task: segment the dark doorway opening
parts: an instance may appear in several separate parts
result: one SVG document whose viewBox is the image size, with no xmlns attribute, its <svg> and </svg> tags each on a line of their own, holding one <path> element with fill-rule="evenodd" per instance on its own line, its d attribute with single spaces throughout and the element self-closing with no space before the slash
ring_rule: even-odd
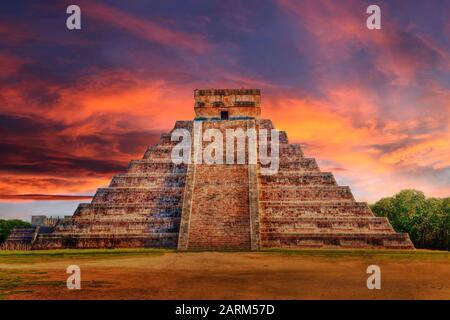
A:
<svg viewBox="0 0 450 320">
<path fill-rule="evenodd" d="M 227 120 L 229 119 L 229 115 L 228 111 L 220 111 L 221 120 Z"/>
</svg>

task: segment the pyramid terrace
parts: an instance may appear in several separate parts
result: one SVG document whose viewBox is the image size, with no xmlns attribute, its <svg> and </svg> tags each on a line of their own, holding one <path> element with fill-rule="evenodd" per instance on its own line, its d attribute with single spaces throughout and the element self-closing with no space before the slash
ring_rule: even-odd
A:
<svg viewBox="0 0 450 320">
<path fill-rule="evenodd" d="M 112 248 L 133 248 L 137 247 L 170 248 L 181 250 L 221 250 L 225 249 L 256 250 L 272 248 L 337 248 L 414 249 L 407 234 L 395 232 L 387 219 L 383 217 L 375 217 L 366 203 L 355 200 L 349 187 L 338 185 L 332 173 L 321 171 L 314 158 L 306 157 L 299 145 L 289 143 L 286 132 L 279 131 L 279 166 L 276 174 L 263 175 L 260 163 L 233 163 L 211 164 L 202 162 L 174 163 L 171 157 L 173 149 L 178 143 L 171 138 L 174 130 L 183 129 L 195 136 L 202 135 L 209 129 L 217 129 L 225 138 L 227 130 L 254 130 L 257 134 L 262 130 L 275 130 L 271 120 L 261 118 L 261 92 L 257 89 L 206 89 L 194 91 L 194 104 L 195 116 L 193 120 L 177 121 L 171 131 L 162 135 L 159 144 L 149 147 L 141 159 L 131 161 L 126 171 L 115 175 L 107 188 L 99 188 L 91 202 L 80 204 L 72 217 L 59 220 L 51 227 L 35 225 L 31 228 L 14 230 L 4 245 L 3 249 Z M 201 130 L 195 134 L 194 127 L 200 123 Z M 203 139 L 200 143 L 207 148 L 208 142 Z"/>
</svg>

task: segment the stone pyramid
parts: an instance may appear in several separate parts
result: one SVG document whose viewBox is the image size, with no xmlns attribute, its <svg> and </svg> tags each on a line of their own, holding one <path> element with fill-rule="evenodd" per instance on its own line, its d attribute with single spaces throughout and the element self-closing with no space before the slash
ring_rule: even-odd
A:
<svg viewBox="0 0 450 320">
<path fill-rule="evenodd" d="M 375 217 L 366 203 L 355 201 L 348 186 L 338 186 L 331 172 L 321 172 L 314 158 L 305 157 L 299 145 L 289 143 L 285 132 L 279 131 L 279 169 L 277 174 L 263 176 L 260 164 L 209 164 L 201 163 L 175 164 L 171 159 L 172 150 L 177 143 L 170 140 L 174 129 L 185 129 L 191 133 L 196 122 L 202 124 L 202 131 L 213 128 L 225 133 L 227 129 L 273 129 L 272 121 L 260 118 L 260 91 L 256 89 L 213 89 L 194 91 L 196 118 L 192 121 L 177 121 L 172 131 L 162 135 L 159 144 L 148 148 L 141 160 L 132 160 L 125 173 L 115 175 L 108 187 L 98 189 L 91 203 L 80 204 L 71 219 L 62 221 L 50 232 L 40 233 L 33 237 L 32 249 L 68 248 L 125 248 L 138 247 L 177 248 L 181 250 L 208 250 L 231 249 L 254 250 L 269 248 L 365 248 L 410 249 L 414 248 L 407 234 L 396 233 L 386 218 Z"/>
</svg>

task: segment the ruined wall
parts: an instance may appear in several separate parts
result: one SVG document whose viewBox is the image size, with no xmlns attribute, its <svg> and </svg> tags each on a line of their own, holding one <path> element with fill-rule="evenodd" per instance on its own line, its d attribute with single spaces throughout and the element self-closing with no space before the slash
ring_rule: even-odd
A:
<svg viewBox="0 0 450 320">
<path fill-rule="evenodd" d="M 208 89 L 204 90 L 194 90 L 194 109 L 197 119 L 220 119 L 220 111 L 227 111 L 230 118 L 259 118 L 261 111 L 260 104 L 261 100 L 260 89 Z"/>
<path fill-rule="evenodd" d="M 32 243 L 37 235 L 39 228 L 34 226 L 29 228 L 14 228 L 11 232 L 8 238 L 4 243 L 0 245 L 0 250 L 30 250 Z"/>
</svg>

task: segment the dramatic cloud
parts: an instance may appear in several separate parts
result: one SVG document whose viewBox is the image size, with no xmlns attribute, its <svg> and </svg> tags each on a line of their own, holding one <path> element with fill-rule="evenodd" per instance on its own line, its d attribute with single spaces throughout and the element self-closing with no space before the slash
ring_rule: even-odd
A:
<svg viewBox="0 0 450 320">
<path fill-rule="evenodd" d="M 192 51 L 198 53 L 204 52 L 207 48 L 208 44 L 202 35 L 190 34 L 179 31 L 175 31 L 162 27 L 158 24 L 153 22 L 148 19 L 140 19 L 114 7 L 90 1 L 82 4 L 83 8 L 88 16 L 101 20 L 128 32 L 145 40 Z"/>
<path fill-rule="evenodd" d="M 141 158 L 147 147 L 158 142 L 160 134 L 171 129 L 175 121 L 193 119 L 193 89 L 203 87 L 256 87 L 262 89 L 262 116 L 272 119 L 277 127 L 287 131 L 291 141 L 301 143 L 307 156 L 316 157 L 323 170 L 334 172 L 340 184 L 350 185 L 358 200 L 373 201 L 408 187 L 425 191 L 428 196 L 449 196 L 450 190 L 450 46 L 448 15 L 450 4 L 440 1 L 382 2 L 382 30 L 369 31 L 365 26 L 367 1 L 294 0 L 210 2 L 199 5 L 198 1 L 160 2 L 135 1 L 131 4 L 116 0 L 79 2 L 82 12 L 82 30 L 70 31 L 65 28 L 66 3 L 41 2 L 31 5 L 25 0 L 6 5 L 0 12 L 0 152 L 0 217 L 27 217 L 33 213 L 70 214 L 81 198 L 94 194 L 96 188 L 107 185 L 114 174 L 124 170 L 130 160 Z"/>
</svg>

